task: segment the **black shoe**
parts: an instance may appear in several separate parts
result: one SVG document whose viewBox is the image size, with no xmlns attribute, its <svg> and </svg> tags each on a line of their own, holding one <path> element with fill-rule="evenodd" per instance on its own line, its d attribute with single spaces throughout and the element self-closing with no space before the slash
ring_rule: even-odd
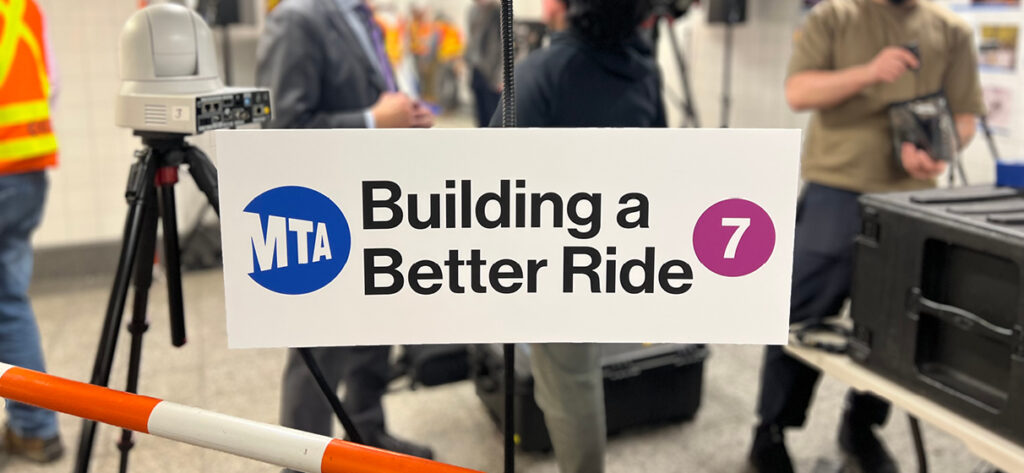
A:
<svg viewBox="0 0 1024 473">
<path fill-rule="evenodd" d="M 898 473 L 898 468 L 896 463 L 874 432 L 871 424 L 860 423 L 849 420 L 849 414 L 844 414 L 839 433 L 839 445 L 844 454 L 848 455 L 848 461 L 865 473 Z"/>
<path fill-rule="evenodd" d="M 758 473 L 793 473 L 794 471 L 791 459 L 785 446 L 782 428 L 777 426 L 760 426 L 755 429 L 754 439 L 749 458 L 753 470 Z"/>
<path fill-rule="evenodd" d="M 363 437 L 367 445 L 389 451 L 431 460 L 434 458 L 433 451 L 428 447 L 402 440 L 391 435 L 381 430 L 380 432 L 372 433 Z"/>
</svg>

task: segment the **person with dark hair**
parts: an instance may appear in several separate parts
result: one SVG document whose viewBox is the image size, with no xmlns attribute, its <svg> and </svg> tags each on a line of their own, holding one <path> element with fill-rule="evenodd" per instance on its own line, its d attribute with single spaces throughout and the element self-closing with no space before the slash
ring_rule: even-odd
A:
<svg viewBox="0 0 1024 473">
<path fill-rule="evenodd" d="M 544 0 L 544 16 L 549 28 L 554 31 L 549 47 L 532 53 L 517 67 L 516 82 L 517 125 L 521 127 L 666 127 L 666 120 L 661 91 L 661 79 L 649 46 L 639 37 L 638 27 L 648 11 L 646 0 Z M 533 344 L 530 351 L 536 401 L 542 409 L 561 473 L 600 473 L 604 471 L 606 428 L 600 344 Z M 500 108 L 490 122 L 493 127 L 501 124 L 502 112 Z"/>
<path fill-rule="evenodd" d="M 661 80 L 649 46 L 638 33 L 638 28 L 651 9 L 648 0 L 542 0 L 544 21 L 553 33 L 549 47 L 531 54 L 517 68 L 517 113 L 520 127 L 664 127 L 666 120 L 661 95 Z M 501 125 L 500 109 L 492 119 L 491 126 Z"/>
</svg>

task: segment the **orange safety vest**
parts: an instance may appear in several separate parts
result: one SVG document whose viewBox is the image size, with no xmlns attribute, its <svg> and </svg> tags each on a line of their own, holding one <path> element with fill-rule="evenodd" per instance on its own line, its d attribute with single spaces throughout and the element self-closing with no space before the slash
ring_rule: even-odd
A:
<svg viewBox="0 0 1024 473">
<path fill-rule="evenodd" d="M 57 141 L 51 127 L 49 102 L 50 90 L 44 41 L 42 12 L 33 0 L 0 0 L 0 175 L 37 171 L 55 165 L 57 160 Z"/>
</svg>

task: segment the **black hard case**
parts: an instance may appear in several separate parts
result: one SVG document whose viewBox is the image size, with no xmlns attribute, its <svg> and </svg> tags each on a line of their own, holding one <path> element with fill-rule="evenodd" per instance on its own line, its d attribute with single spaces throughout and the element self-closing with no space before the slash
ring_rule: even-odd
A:
<svg viewBox="0 0 1024 473">
<path fill-rule="evenodd" d="M 695 416 L 701 403 L 704 362 L 708 356 L 708 349 L 701 345 L 662 344 L 656 345 L 633 344 L 607 344 L 602 346 L 607 429 L 610 435 L 631 427 L 688 420 Z M 524 451 L 549 451 L 551 444 L 541 411 L 535 401 L 528 345 L 517 345 L 515 365 L 514 408 L 517 446 Z M 473 345 L 470 351 L 471 372 L 478 396 L 499 427 L 503 426 L 504 408 L 504 369 L 501 345 Z"/>
<path fill-rule="evenodd" d="M 453 383 L 469 379 L 468 346 L 463 344 L 445 344 L 443 345 L 409 345 L 403 346 L 403 353 L 396 364 L 398 372 L 409 376 L 412 389 L 421 386 L 430 387 Z"/>
<path fill-rule="evenodd" d="M 1024 265 L 1024 197 L 1016 190 L 987 187 L 971 187 L 878 195 L 862 196 L 862 230 L 857 240 L 851 311 L 855 326 L 850 354 L 865 366 L 1012 440 L 1024 445 L 1024 301 L 1021 297 Z"/>
</svg>

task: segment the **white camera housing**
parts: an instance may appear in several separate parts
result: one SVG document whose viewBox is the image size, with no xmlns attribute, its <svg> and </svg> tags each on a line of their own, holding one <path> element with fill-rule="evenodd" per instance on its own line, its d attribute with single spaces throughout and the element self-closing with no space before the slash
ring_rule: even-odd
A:
<svg viewBox="0 0 1024 473">
<path fill-rule="evenodd" d="M 166 3 L 149 6 L 133 14 L 123 28 L 120 39 L 120 66 L 122 83 L 115 113 L 115 122 L 119 126 L 141 131 L 193 134 L 220 128 L 233 128 L 244 124 L 265 122 L 271 118 L 271 103 L 269 89 L 225 87 L 219 76 L 213 36 L 208 26 L 198 14 L 181 5 Z"/>
</svg>

